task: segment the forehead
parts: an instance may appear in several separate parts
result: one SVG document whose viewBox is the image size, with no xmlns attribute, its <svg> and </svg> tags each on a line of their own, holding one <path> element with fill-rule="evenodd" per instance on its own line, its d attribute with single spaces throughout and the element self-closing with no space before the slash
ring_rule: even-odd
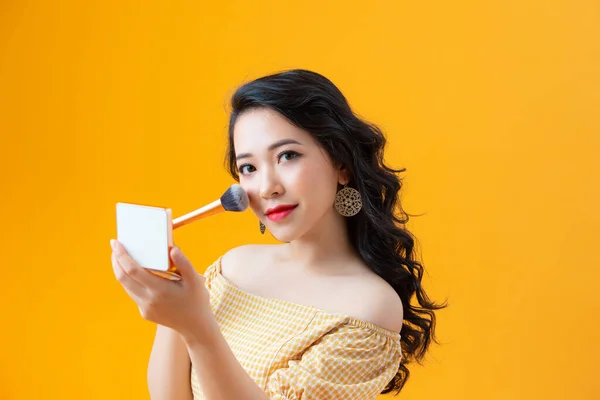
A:
<svg viewBox="0 0 600 400">
<path fill-rule="evenodd" d="M 312 138 L 310 134 L 294 125 L 281 115 L 275 111 L 268 109 L 256 109 L 247 111 L 240 115 L 235 124 L 233 133 L 234 145 L 236 153 L 257 151 L 266 148 L 272 143 L 282 139 L 294 139 L 305 145 L 311 144 Z"/>
</svg>

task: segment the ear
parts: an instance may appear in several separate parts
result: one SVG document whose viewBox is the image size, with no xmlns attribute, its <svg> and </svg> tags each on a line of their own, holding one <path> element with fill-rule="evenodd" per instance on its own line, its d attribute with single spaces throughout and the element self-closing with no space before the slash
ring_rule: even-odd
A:
<svg viewBox="0 0 600 400">
<path fill-rule="evenodd" d="M 340 185 L 344 185 L 348 183 L 350 179 L 350 175 L 349 170 L 344 166 L 339 164 L 338 169 L 338 182 Z"/>
</svg>

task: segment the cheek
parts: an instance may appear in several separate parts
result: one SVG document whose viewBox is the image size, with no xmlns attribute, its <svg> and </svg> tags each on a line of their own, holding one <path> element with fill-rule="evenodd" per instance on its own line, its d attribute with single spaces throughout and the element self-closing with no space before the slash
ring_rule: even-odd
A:
<svg viewBox="0 0 600 400">
<path fill-rule="evenodd" d="M 240 183 L 239 181 L 240 186 L 244 189 L 248 196 L 249 202 L 249 206 L 256 214 L 260 207 L 261 207 L 260 202 L 260 193 L 258 188 L 252 180 L 245 180 L 244 178 L 240 178 Z"/>
<path fill-rule="evenodd" d="M 317 163 L 304 163 L 302 167 L 297 169 L 296 173 L 292 174 L 288 183 L 294 192 L 309 202 L 311 207 L 317 207 L 321 208 L 329 206 L 329 203 L 333 204 L 335 195 L 337 188 L 337 182 L 336 177 L 332 175 L 330 170 L 327 165 L 321 165 Z"/>
<path fill-rule="evenodd" d="M 288 164 L 282 174 L 284 178 L 284 183 L 286 190 L 297 196 L 300 196 L 305 198 L 309 196 L 315 187 L 315 177 L 318 169 L 312 164 L 306 160 L 301 160 L 304 162 L 293 164 Z"/>
</svg>

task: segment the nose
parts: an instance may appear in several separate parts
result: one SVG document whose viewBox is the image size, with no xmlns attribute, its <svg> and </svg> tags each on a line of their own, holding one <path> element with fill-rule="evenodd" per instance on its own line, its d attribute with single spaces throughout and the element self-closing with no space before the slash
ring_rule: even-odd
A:
<svg viewBox="0 0 600 400">
<path fill-rule="evenodd" d="M 277 174 L 273 169 L 269 168 L 264 168 L 262 172 L 260 187 L 260 196 L 264 199 L 269 199 L 275 197 L 281 196 L 283 194 L 284 190 L 280 180 Z"/>
</svg>

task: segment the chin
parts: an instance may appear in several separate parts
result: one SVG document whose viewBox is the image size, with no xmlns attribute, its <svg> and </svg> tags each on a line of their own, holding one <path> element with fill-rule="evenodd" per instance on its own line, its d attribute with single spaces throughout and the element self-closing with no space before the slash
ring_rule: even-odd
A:
<svg viewBox="0 0 600 400">
<path fill-rule="evenodd" d="M 287 243 L 297 239 L 301 237 L 301 233 L 296 229 L 285 227 L 287 228 L 281 228 L 270 231 L 271 235 L 278 241 Z M 268 231 L 268 226 L 267 229 Z"/>
</svg>

